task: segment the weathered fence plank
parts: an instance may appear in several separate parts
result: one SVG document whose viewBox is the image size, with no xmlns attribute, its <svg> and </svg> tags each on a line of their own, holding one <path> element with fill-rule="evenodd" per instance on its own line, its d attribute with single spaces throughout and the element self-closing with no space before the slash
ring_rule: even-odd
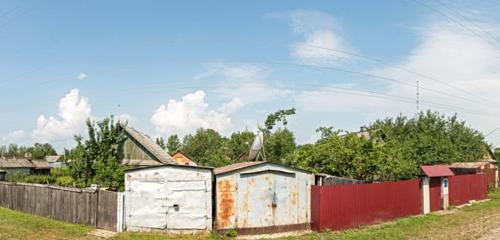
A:
<svg viewBox="0 0 500 240">
<path fill-rule="evenodd" d="M 16 183 L 0 182 L 0 207 L 8 208 L 14 210 L 36 215 L 47 217 L 72 223 L 90 225 L 107 230 L 116 231 L 117 221 L 117 204 L 118 192 L 104 191 L 85 190 L 74 188 L 67 188 L 47 185 Z"/>
</svg>

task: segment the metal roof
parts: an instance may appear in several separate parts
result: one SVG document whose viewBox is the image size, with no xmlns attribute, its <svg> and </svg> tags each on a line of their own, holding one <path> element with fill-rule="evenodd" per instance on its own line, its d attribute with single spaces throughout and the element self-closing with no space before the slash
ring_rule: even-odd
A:
<svg viewBox="0 0 500 240">
<path fill-rule="evenodd" d="M 11 158 L 7 159 L 0 159 L 0 168 L 5 168 L 3 169 L 12 168 L 25 168 L 44 169 L 48 169 L 52 168 L 48 162 L 44 160 L 30 160 L 23 158 Z"/>
<path fill-rule="evenodd" d="M 217 168 L 214 169 L 214 174 L 216 175 L 225 173 L 244 168 L 259 165 L 265 163 L 267 163 L 263 161 L 254 161 L 250 162 L 244 162 L 236 163 L 229 165 Z"/>
<path fill-rule="evenodd" d="M 138 143 L 148 152 L 152 155 L 152 157 L 164 164 L 176 164 L 176 162 L 172 159 L 170 155 L 167 154 L 165 150 L 164 150 L 155 143 L 150 137 L 143 133 L 138 131 L 131 127 L 126 126 L 122 126 L 128 135 L 134 139 Z"/>
<path fill-rule="evenodd" d="M 454 175 L 447 165 L 432 165 L 428 166 L 420 166 L 423 172 L 429 177 L 441 177 L 452 176 Z"/>
<path fill-rule="evenodd" d="M 451 168 L 465 168 L 478 169 L 482 168 L 487 165 L 492 164 L 492 163 L 486 161 L 483 161 L 479 162 L 458 162 L 454 163 L 449 166 Z"/>
</svg>

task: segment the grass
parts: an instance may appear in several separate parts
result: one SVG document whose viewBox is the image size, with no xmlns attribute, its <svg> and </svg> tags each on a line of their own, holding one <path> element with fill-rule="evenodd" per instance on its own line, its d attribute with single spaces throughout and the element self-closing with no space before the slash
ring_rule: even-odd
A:
<svg viewBox="0 0 500 240">
<path fill-rule="evenodd" d="M 500 191 L 496 191 L 490 194 L 491 201 L 476 204 L 459 209 L 452 209 L 449 214 L 431 214 L 400 219 L 392 222 L 350 230 L 335 232 L 326 231 L 321 233 L 312 233 L 300 236 L 280 238 L 280 240 L 290 240 L 294 239 L 303 240 L 321 240 L 326 239 L 337 240 L 356 239 L 354 240 L 397 239 L 459 239 L 463 240 L 476 239 L 486 234 L 493 229 L 500 228 Z M 33 216 L 9 210 L 0 208 L 0 239 L 35 239 L 39 240 L 58 239 L 95 239 L 86 234 L 93 229 L 86 226 L 65 223 L 41 217 Z M 112 240 L 153 240 L 176 239 L 187 240 L 224 239 L 216 235 L 186 235 L 178 236 L 149 233 L 137 233 L 127 232 L 116 235 Z"/>
</svg>

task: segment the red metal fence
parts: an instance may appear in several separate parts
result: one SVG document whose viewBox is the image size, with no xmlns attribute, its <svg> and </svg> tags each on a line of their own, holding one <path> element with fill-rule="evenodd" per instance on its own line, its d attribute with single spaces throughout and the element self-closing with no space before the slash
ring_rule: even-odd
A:
<svg viewBox="0 0 500 240">
<path fill-rule="evenodd" d="M 420 180 L 408 180 L 404 181 L 351 185 L 317 186 L 312 186 L 312 226 L 313 230 L 322 230 L 327 229 L 336 230 L 349 228 L 393 219 L 411 215 L 416 215 L 421 213 L 421 193 Z"/>
<path fill-rule="evenodd" d="M 468 203 L 471 200 L 482 200 L 487 198 L 488 190 L 488 174 L 469 174 L 467 175 L 458 175 L 449 177 L 449 201 L 450 205 L 460 205 Z"/>
</svg>

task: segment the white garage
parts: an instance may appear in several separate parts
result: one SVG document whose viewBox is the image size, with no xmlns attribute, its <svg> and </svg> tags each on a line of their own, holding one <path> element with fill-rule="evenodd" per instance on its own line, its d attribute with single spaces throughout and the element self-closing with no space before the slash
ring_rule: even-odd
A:
<svg viewBox="0 0 500 240">
<path fill-rule="evenodd" d="M 171 233 L 179 233 L 204 232 L 212 230 L 212 170 L 208 168 L 193 166 L 181 165 L 163 165 L 151 167 L 127 170 L 125 174 L 125 185 L 124 224 L 127 230 L 134 231 L 163 231 Z"/>
</svg>

